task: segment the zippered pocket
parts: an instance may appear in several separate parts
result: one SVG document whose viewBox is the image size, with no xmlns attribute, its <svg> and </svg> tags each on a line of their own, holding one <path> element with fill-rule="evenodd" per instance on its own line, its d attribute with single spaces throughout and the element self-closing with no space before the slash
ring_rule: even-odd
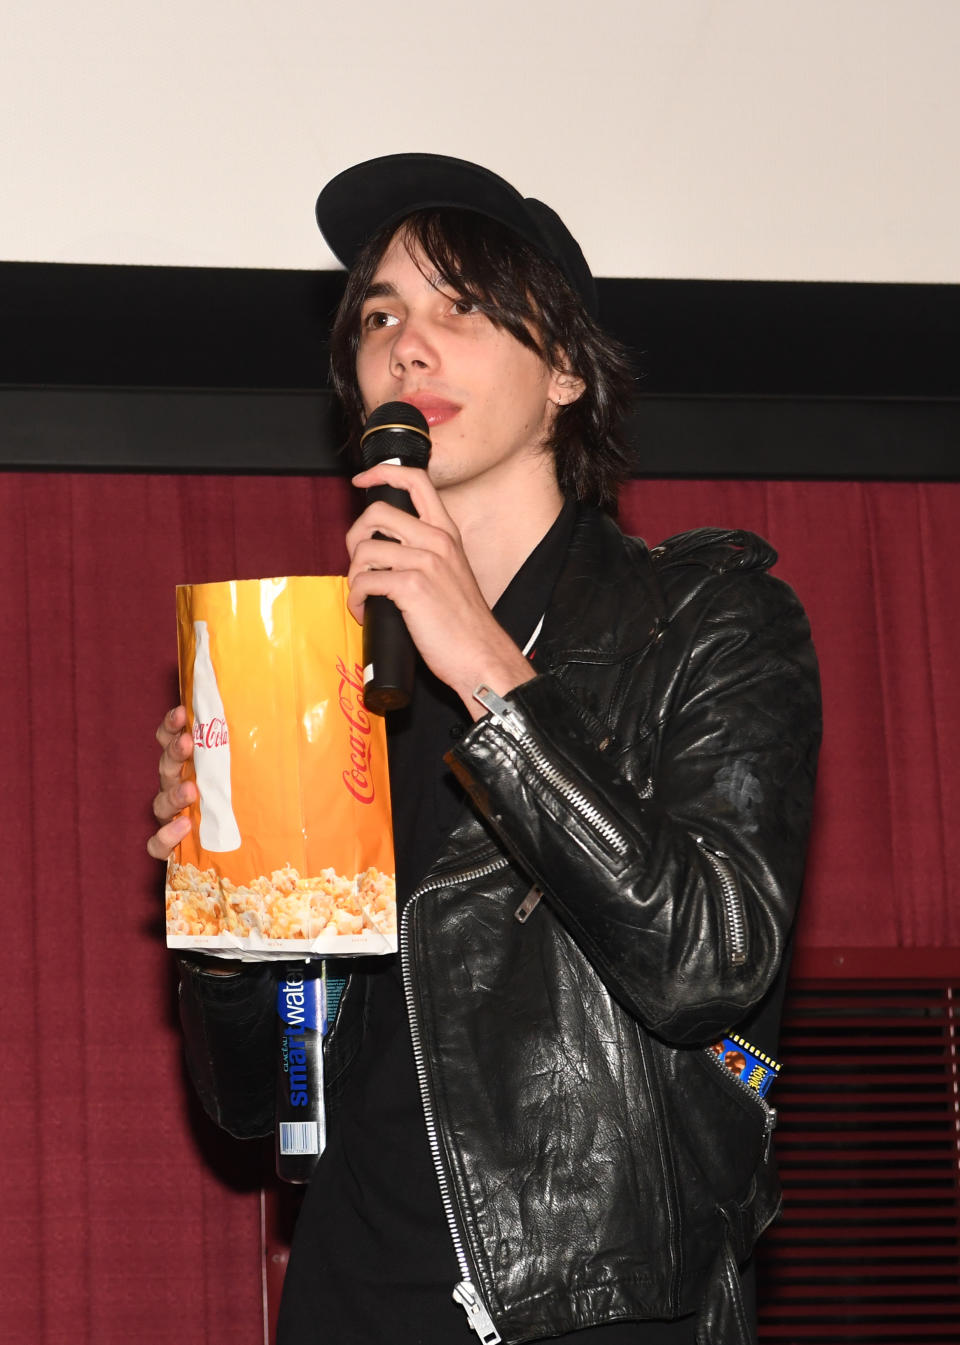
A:
<svg viewBox="0 0 960 1345">
<path fill-rule="evenodd" d="M 694 838 L 700 852 L 706 860 L 717 879 L 721 892 L 730 962 L 731 966 L 743 966 L 747 960 L 747 941 L 745 913 L 742 895 L 737 877 L 729 858 L 724 852 L 707 846 L 703 836 L 699 835 Z"/>
<path fill-rule="evenodd" d="M 777 1122 L 777 1111 L 740 1077 L 732 1072 L 720 1059 L 711 1046 L 703 1049 L 704 1056 L 709 1060 L 711 1068 L 736 1088 L 756 1106 L 761 1109 L 763 1116 L 763 1130 L 764 1162 L 769 1161 L 773 1135 Z"/>
<path fill-rule="evenodd" d="M 474 691 L 474 698 L 487 710 L 495 724 L 505 730 L 521 749 L 527 762 L 550 791 L 563 802 L 569 811 L 576 815 L 617 859 L 623 859 L 630 849 L 630 843 L 617 828 L 569 777 L 564 774 L 542 751 L 508 703 L 488 687 L 480 686 Z"/>
</svg>

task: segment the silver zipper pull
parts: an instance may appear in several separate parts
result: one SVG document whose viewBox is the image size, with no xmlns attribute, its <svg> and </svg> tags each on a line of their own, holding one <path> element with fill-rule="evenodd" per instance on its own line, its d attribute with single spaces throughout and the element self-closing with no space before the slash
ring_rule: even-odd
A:
<svg viewBox="0 0 960 1345">
<path fill-rule="evenodd" d="M 766 1103 L 766 1111 L 764 1127 L 764 1162 L 768 1163 L 770 1159 L 771 1153 L 773 1134 L 776 1127 L 778 1117 L 776 1109 Z"/>
<path fill-rule="evenodd" d="M 506 701 L 486 685 L 481 684 L 473 691 L 473 697 L 486 709 L 493 719 L 494 723 L 505 728 L 516 738 L 521 738 L 523 734 L 523 725 L 513 710 Z"/>
<path fill-rule="evenodd" d="M 482 1345 L 499 1345 L 501 1338 L 491 1319 L 483 1302 L 472 1283 L 468 1281 L 462 1281 L 453 1289 L 453 1297 L 465 1310 L 470 1328 L 477 1333 Z"/>
<path fill-rule="evenodd" d="M 540 902 L 542 894 L 536 886 L 532 886 L 529 890 L 521 904 L 517 908 L 514 913 L 514 918 L 521 923 L 525 923 L 528 918 Z"/>
</svg>

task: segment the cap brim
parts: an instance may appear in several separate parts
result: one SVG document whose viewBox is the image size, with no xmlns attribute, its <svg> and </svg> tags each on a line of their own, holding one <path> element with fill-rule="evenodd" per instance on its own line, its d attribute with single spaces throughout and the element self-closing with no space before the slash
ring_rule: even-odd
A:
<svg viewBox="0 0 960 1345">
<path fill-rule="evenodd" d="M 417 210 L 429 208 L 458 208 L 476 211 L 515 230 L 535 246 L 543 248 L 544 242 L 532 225 L 522 196 L 506 181 L 481 166 L 446 156 L 414 153 L 379 157 L 349 168 L 330 181 L 322 190 L 316 203 L 316 216 L 322 235 L 335 256 L 349 269 L 366 242 L 380 229 L 396 223 Z"/>
<path fill-rule="evenodd" d="M 384 228 L 397 224 L 415 211 L 430 208 L 451 208 L 475 211 L 512 229 L 557 265 L 593 315 L 597 310 L 595 283 L 578 244 L 555 213 L 534 199 L 526 199 L 504 179 L 480 165 L 452 157 L 423 153 L 407 153 L 378 157 L 349 168 L 332 179 L 322 190 L 316 202 L 316 217 L 322 235 L 336 258 L 349 269 L 369 239 Z"/>
</svg>

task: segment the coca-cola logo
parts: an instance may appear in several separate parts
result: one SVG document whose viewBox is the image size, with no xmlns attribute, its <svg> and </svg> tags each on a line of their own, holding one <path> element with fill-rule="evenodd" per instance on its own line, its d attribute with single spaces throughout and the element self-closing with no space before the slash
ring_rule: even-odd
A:
<svg viewBox="0 0 960 1345">
<path fill-rule="evenodd" d="M 348 725 L 348 746 L 350 766 L 342 772 L 343 783 L 352 796 L 365 805 L 373 801 L 375 792 L 371 769 L 371 748 L 370 744 L 371 726 L 370 718 L 363 705 L 363 690 L 362 671 L 359 664 L 355 664 L 352 672 L 347 669 L 342 659 L 338 657 L 335 669 L 339 677 L 338 700 L 339 708 Z"/>
<path fill-rule="evenodd" d="M 217 748 L 229 745 L 229 733 L 226 721 L 219 717 L 215 717 L 208 721 L 194 721 L 193 737 L 194 745 L 203 748 Z"/>
</svg>

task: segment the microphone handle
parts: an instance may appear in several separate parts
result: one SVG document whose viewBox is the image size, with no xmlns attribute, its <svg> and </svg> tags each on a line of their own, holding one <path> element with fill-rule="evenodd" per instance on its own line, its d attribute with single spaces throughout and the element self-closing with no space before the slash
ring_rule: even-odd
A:
<svg viewBox="0 0 960 1345">
<path fill-rule="evenodd" d="M 365 604 L 363 629 L 364 703 L 367 710 L 382 715 L 391 710 L 404 708 L 410 701 L 413 687 L 416 651 L 400 611 L 390 599 L 381 595 L 372 595 Z M 417 516 L 408 491 L 382 484 L 367 491 L 367 502 L 383 501 L 413 516 Z M 383 534 L 376 532 L 375 537 L 386 540 Z"/>
<path fill-rule="evenodd" d="M 378 485 L 368 489 L 366 493 L 366 504 L 382 501 L 414 517 L 418 516 L 415 508 L 412 503 L 409 493 L 405 490 L 387 485 Z M 382 533 L 375 536 L 382 537 Z"/>
</svg>

